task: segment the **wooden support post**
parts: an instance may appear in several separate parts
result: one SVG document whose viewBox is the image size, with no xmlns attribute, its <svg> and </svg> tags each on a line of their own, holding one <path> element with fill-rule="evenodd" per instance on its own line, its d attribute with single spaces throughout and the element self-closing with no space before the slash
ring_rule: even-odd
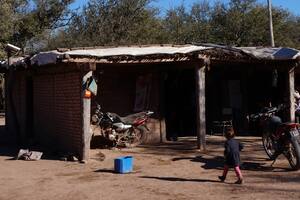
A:
<svg viewBox="0 0 300 200">
<path fill-rule="evenodd" d="M 4 96 L 5 95 L 4 99 L 5 103 L 5 128 L 8 133 L 9 130 L 9 116 L 8 118 L 9 114 L 9 110 L 10 112 L 8 105 L 9 99 L 8 95 L 9 87 L 8 89 L 8 84 L 9 76 L 7 71 L 4 76 L 5 77 L 4 80 L 5 81 L 4 84 L 5 91 L 4 94 L 5 92 Z"/>
<path fill-rule="evenodd" d="M 295 102 L 294 95 L 294 89 L 295 91 L 294 84 L 295 78 L 294 67 L 292 68 L 288 71 L 288 91 L 289 103 L 288 101 L 289 107 L 288 120 L 291 122 L 295 122 L 295 111 L 294 100 Z"/>
<path fill-rule="evenodd" d="M 160 129 L 160 142 L 163 143 L 166 141 L 166 123 L 165 116 L 166 118 L 165 103 L 165 86 L 165 82 L 164 78 L 165 74 L 163 72 L 160 77 L 159 92 L 159 97 L 160 101 L 159 109 Z"/>
<path fill-rule="evenodd" d="M 81 161 L 85 163 L 89 160 L 90 143 L 91 135 L 90 122 L 91 104 L 91 99 L 89 98 L 84 98 L 84 94 L 85 90 L 83 88 L 82 95 L 82 112 L 83 110 L 82 119 L 82 157 Z M 92 76 L 92 71 L 90 71 L 84 75 L 82 80 L 82 84 L 84 84 L 88 78 Z"/>
<path fill-rule="evenodd" d="M 206 142 L 205 138 L 206 134 L 206 123 L 205 104 L 205 67 L 199 67 L 197 66 L 195 70 L 196 78 L 196 84 L 197 112 L 197 148 L 203 150 L 207 149 L 206 148 Z"/>
</svg>

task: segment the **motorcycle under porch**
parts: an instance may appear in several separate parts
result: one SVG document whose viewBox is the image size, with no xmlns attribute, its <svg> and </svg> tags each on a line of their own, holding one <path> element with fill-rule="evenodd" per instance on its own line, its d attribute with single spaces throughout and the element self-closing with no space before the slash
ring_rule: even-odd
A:
<svg viewBox="0 0 300 200">
<path fill-rule="evenodd" d="M 145 143 L 158 143 L 169 139 L 178 137 L 195 136 L 197 135 L 196 115 L 197 111 L 196 107 L 196 87 L 194 63 L 185 62 L 181 64 L 177 63 L 159 64 L 153 66 L 149 64 L 120 66 L 99 65 L 93 75 L 98 79 L 99 94 L 92 101 L 92 112 L 95 108 L 95 102 L 99 103 L 105 112 L 113 112 L 123 116 L 144 110 L 149 110 L 154 111 L 154 115 L 150 119 L 148 124 L 150 132 L 145 139 Z"/>
<path fill-rule="evenodd" d="M 155 114 L 150 123 L 151 134 L 149 134 L 146 143 L 156 143 L 166 140 L 176 140 L 176 137 L 197 136 L 197 87 L 195 63 L 187 63 L 165 64 L 161 64 L 153 66 L 149 64 L 137 65 L 117 66 L 111 67 L 103 65 L 99 65 L 94 73 L 98 80 L 100 91 L 96 99 L 102 106 L 105 111 L 114 112 L 124 116 L 142 110 L 153 110 Z M 215 129 L 213 122 L 231 120 L 234 128 L 239 135 L 257 135 L 256 125 L 250 122 L 248 116 L 271 104 L 276 105 L 283 103 L 288 104 L 289 98 L 289 81 L 288 77 L 289 71 L 285 68 L 276 68 L 262 63 L 250 65 L 244 63 L 234 64 L 214 63 L 206 71 L 205 78 L 206 84 L 205 89 L 206 103 L 205 107 L 206 115 L 206 134 L 215 134 L 222 133 L 222 129 Z M 288 120 L 288 111 L 282 114 L 283 119 Z"/>
</svg>

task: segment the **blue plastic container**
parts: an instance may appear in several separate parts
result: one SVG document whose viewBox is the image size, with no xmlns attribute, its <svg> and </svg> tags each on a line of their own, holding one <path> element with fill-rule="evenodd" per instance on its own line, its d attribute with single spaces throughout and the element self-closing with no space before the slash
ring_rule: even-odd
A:
<svg viewBox="0 0 300 200">
<path fill-rule="evenodd" d="M 133 157 L 131 156 L 127 156 L 125 157 L 119 157 L 114 160 L 114 166 L 115 172 L 120 173 L 127 173 L 132 172 L 133 168 Z"/>
</svg>

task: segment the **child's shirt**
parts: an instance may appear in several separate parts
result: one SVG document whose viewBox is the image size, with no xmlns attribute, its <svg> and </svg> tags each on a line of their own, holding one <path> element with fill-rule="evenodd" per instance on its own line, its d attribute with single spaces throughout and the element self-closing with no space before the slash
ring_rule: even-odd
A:
<svg viewBox="0 0 300 200">
<path fill-rule="evenodd" d="M 225 164 L 226 164 L 230 166 L 239 166 L 240 164 L 240 154 L 239 152 L 243 149 L 243 145 L 239 143 L 240 142 L 233 138 L 231 138 L 225 142 L 225 152 L 224 150 Z"/>
</svg>

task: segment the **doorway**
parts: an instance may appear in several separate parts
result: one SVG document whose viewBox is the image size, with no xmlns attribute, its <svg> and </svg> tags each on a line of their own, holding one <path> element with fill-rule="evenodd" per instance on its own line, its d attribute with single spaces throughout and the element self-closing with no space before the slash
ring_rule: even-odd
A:
<svg viewBox="0 0 300 200">
<path fill-rule="evenodd" d="M 195 83 L 195 73 L 194 69 L 186 69 L 182 70 L 170 71 L 166 74 L 165 81 L 165 102 L 166 124 L 167 140 L 177 140 L 177 137 L 196 136 L 196 106 Z"/>
</svg>

